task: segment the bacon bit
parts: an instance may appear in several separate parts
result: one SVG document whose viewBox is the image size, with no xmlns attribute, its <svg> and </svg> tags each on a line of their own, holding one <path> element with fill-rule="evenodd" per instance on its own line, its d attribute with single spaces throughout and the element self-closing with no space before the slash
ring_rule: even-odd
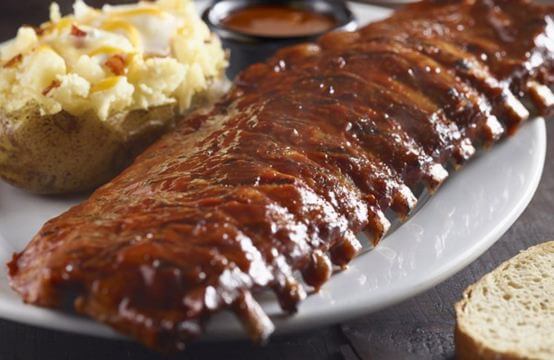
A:
<svg viewBox="0 0 554 360">
<path fill-rule="evenodd" d="M 120 76 L 124 74 L 127 63 L 127 61 L 126 56 L 118 54 L 109 57 L 107 61 L 105 62 L 105 66 L 109 68 L 114 75 Z"/>
<path fill-rule="evenodd" d="M 14 67 L 20 63 L 22 62 L 23 58 L 22 54 L 18 54 L 4 64 L 3 68 L 10 68 Z"/>
<path fill-rule="evenodd" d="M 42 27 L 34 27 L 35 32 L 39 37 L 43 35 L 46 31 L 46 29 Z"/>
<path fill-rule="evenodd" d="M 61 82 L 58 80 L 53 80 L 51 84 L 45 89 L 44 90 L 42 93 L 43 96 L 47 96 L 52 90 L 61 86 Z"/>
<path fill-rule="evenodd" d="M 80 29 L 75 25 L 72 25 L 71 31 L 71 35 L 77 37 L 85 37 L 87 34 L 88 33 Z"/>
</svg>

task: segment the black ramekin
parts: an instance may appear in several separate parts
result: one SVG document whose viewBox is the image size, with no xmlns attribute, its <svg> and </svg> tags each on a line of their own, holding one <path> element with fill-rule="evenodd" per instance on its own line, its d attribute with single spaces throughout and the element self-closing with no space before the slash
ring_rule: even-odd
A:
<svg viewBox="0 0 554 360">
<path fill-rule="evenodd" d="M 313 41 L 324 33 L 318 33 L 296 37 L 260 36 L 247 34 L 224 27 L 221 23 L 224 18 L 232 12 L 248 6 L 264 4 L 269 5 L 279 5 L 283 4 L 298 9 L 304 9 L 331 16 L 336 20 L 337 26 L 330 31 L 353 31 L 356 27 L 356 22 L 354 16 L 344 1 L 322 0 L 300 1 L 270 0 L 224 0 L 215 2 L 204 11 L 203 19 L 221 39 L 224 47 L 231 51 L 230 65 L 226 74 L 232 79 L 243 69 L 252 64 L 263 61 L 275 53 L 278 49 L 295 44 Z"/>
</svg>

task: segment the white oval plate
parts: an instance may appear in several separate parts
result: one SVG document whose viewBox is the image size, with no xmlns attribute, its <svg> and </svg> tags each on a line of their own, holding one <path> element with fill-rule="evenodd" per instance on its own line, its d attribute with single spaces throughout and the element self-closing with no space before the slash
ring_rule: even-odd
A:
<svg viewBox="0 0 554 360">
<path fill-rule="evenodd" d="M 426 205 L 405 224 L 388 237 L 375 249 L 358 257 L 347 270 L 334 276 L 320 293 L 311 296 L 301 304 L 298 314 L 283 317 L 274 298 L 265 293 L 259 298 L 264 308 L 273 317 L 278 333 L 292 332 L 342 321 L 386 307 L 415 295 L 441 282 L 473 261 L 493 244 L 513 224 L 529 203 L 540 181 L 546 152 L 546 132 L 543 118 L 526 123 L 516 135 L 475 159 L 450 179 Z M 45 222 L 81 200 L 77 198 L 53 198 L 33 196 L 0 182 L 0 261 L 3 265 L 15 251 L 20 251 Z M 107 327 L 77 316 L 25 305 L 9 287 L 6 272 L 4 267 L 0 272 L 0 317 L 32 325 L 88 335 L 115 338 L 120 336 Z M 228 313 L 216 315 L 209 324 L 206 340 L 243 338 L 244 334 L 236 320 Z M 368 5 L 352 4 L 361 23 L 386 16 L 389 10 Z"/>
</svg>

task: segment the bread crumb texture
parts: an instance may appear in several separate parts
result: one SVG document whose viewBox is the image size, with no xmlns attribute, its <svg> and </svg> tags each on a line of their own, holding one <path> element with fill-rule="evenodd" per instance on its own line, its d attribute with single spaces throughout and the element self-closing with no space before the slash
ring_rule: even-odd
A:
<svg viewBox="0 0 554 360">
<path fill-rule="evenodd" d="M 504 263 L 466 290 L 461 301 L 456 306 L 457 321 L 456 338 L 456 350 L 459 359 L 554 359 L 554 241 L 532 247 Z"/>
</svg>

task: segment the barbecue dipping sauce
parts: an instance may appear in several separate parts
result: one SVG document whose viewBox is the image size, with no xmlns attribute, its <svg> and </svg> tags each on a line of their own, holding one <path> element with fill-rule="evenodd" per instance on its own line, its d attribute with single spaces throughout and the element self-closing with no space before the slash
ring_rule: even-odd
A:
<svg viewBox="0 0 554 360">
<path fill-rule="evenodd" d="M 332 16 L 305 9 L 297 9 L 284 5 L 252 5 L 232 12 L 221 21 L 222 25 L 228 29 L 251 35 L 277 37 L 286 37 L 307 36 L 325 32 L 337 27 L 337 21 Z"/>
</svg>

